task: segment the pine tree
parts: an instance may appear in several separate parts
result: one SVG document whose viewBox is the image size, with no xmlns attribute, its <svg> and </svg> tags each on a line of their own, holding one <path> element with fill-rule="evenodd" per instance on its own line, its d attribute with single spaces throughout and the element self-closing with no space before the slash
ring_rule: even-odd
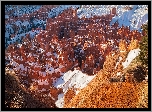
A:
<svg viewBox="0 0 152 112">
<path fill-rule="evenodd" d="M 140 28 L 144 29 L 142 31 L 143 36 L 141 41 L 139 47 L 141 51 L 140 52 L 139 59 L 141 62 L 143 66 L 143 67 L 147 69 L 148 67 L 148 23 L 144 25 Z"/>
</svg>

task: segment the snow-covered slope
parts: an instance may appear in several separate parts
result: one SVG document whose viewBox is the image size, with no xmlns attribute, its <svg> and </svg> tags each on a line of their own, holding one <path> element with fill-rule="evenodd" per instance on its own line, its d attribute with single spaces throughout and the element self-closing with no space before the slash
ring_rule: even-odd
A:
<svg viewBox="0 0 152 112">
<path fill-rule="evenodd" d="M 22 21 L 18 20 L 15 22 L 12 21 L 11 23 L 7 23 L 5 26 L 5 37 L 7 42 L 6 43 L 5 45 L 6 47 L 11 44 L 17 41 L 14 40 L 16 40 L 16 36 L 20 35 L 24 35 L 24 33 L 28 34 L 29 32 L 31 35 L 31 31 L 29 31 L 33 28 L 40 28 L 44 30 L 46 26 L 46 22 L 48 20 L 45 20 L 45 21 L 40 19 L 34 18 L 31 20 L 26 20 Z M 13 16 L 21 16 L 25 14 L 29 14 L 32 13 L 37 10 L 41 8 L 41 6 L 39 5 L 37 6 L 21 6 L 23 7 L 19 6 L 6 6 L 5 8 L 6 10 L 4 11 L 8 12 L 14 9 L 12 8 L 15 7 L 13 15 L 12 13 L 5 15 L 6 20 L 7 19 L 12 17 Z M 52 8 L 48 14 L 48 18 L 52 18 L 57 16 L 65 10 L 71 7 L 73 8 L 77 8 L 81 6 L 79 5 L 61 5 L 58 7 Z M 13 39 L 10 39 L 10 35 L 12 34 L 16 34 Z M 18 27 L 18 30 L 17 31 L 14 29 L 13 28 L 14 25 Z M 10 41 L 7 41 L 8 39 Z M 33 36 L 35 36 L 34 34 Z"/>
<path fill-rule="evenodd" d="M 50 10 L 49 14 L 48 12 L 48 17 L 51 18 L 57 16 L 65 10 L 71 7 L 74 9 L 78 8 L 79 7 L 81 6 L 79 5 L 61 5 L 58 7 L 56 7 Z"/>
<path fill-rule="evenodd" d="M 114 7 L 117 7 L 113 5 L 82 5 L 81 8 L 80 7 L 77 11 L 79 19 L 80 18 L 84 16 L 87 18 L 89 18 L 95 15 L 100 16 L 108 14 L 110 14 L 110 10 Z"/>
<path fill-rule="evenodd" d="M 94 15 L 98 15 L 99 16 L 103 15 L 110 14 L 110 10 L 115 7 L 116 9 L 116 13 L 117 15 L 112 18 L 111 25 L 115 23 L 117 20 L 119 24 L 119 27 L 121 27 L 123 23 L 124 26 L 130 26 L 130 29 L 133 30 L 139 30 L 140 32 L 140 26 L 144 23 L 148 21 L 148 6 L 146 5 L 84 5 L 79 9 L 77 11 L 79 19 L 80 18 L 84 16 L 88 18 L 89 18 Z M 131 9 L 127 9 L 127 7 L 129 8 Z"/>
<path fill-rule="evenodd" d="M 7 11 L 8 12 L 14 10 L 12 11 L 14 12 L 7 16 L 22 16 L 20 15 L 31 13 L 37 10 L 42 6 L 40 5 L 6 5 L 5 7 L 5 11 Z"/>
<path fill-rule="evenodd" d="M 125 62 L 122 63 L 123 67 L 126 68 L 136 56 L 138 56 L 140 52 L 140 51 L 139 47 L 138 49 L 134 49 L 129 52 L 127 57 L 125 61 Z"/>
<path fill-rule="evenodd" d="M 118 15 L 114 17 L 113 18 L 111 22 L 111 24 L 116 23 L 114 22 L 118 21 L 120 28 L 122 25 L 126 26 L 130 26 L 130 29 L 133 30 L 139 30 L 140 32 L 140 28 L 142 24 L 147 22 L 148 20 L 148 10 L 145 9 L 149 6 L 141 5 L 135 5 L 130 7 L 132 7 L 132 9 L 130 10 L 122 10 L 121 6 L 120 8 L 119 6 L 118 9 L 117 13 Z"/>
<path fill-rule="evenodd" d="M 102 16 L 103 15 L 110 14 L 110 12 L 115 6 L 116 10 L 116 14 L 118 14 L 112 18 L 111 25 L 118 21 L 120 28 L 122 25 L 126 26 L 130 26 L 130 29 L 133 30 L 137 30 L 141 31 L 140 27 L 141 27 L 142 24 L 148 21 L 148 6 L 146 5 L 82 5 L 80 9 L 80 5 L 61 5 L 59 6 L 54 8 L 49 11 L 51 12 L 48 12 L 48 18 L 52 18 L 57 16 L 65 10 L 71 7 L 74 8 L 79 8 L 77 11 L 78 17 L 80 18 L 84 16 L 88 18 L 89 18 L 94 15 Z M 35 28 L 42 27 L 40 28 L 45 29 L 46 25 L 46 21 L 35 19 L 33 19 L 32 25 L 30 21 L 30 24 L 29 21 L 25 21 L 21 22 L 22 21 L 16 21 L 15 23 L 11 23 L 6 25 L 5 28 L 6 32 L 5 33 L 5 38 L 10 38 L 10 35 L 16 33 L 20 34 L 23 32 L 27 32 L 31 30 L 28 30 L 34 27 Z M 24 6 L 22 7 L 16 6 L 14 7 L 18 10 L 15 10 L 13 15 L 17 15 L 19 16 L 27 13 L 31 13 L 39 9 L 42 6 Z M 12 24 L 14 24 L 19 27 L 18 31 L 16 32 L 14 31 L 13 26 Z M 10 6 L 6 6 L 6 11 L 8 11 L 12 10 L 12 7 Z M 130 10 L 126 9 L 126 7 L 130 7 L 131 8 Z M 7 17 L 12 16 L 11 13 L 10 15 L 6 15 Z M 25 26 L 25 28 L 22 27 Z M 11 43 L 13 43 L 12 41 Z"/>
<path fill-rule="evenodd" d="M 91 76 L 87 76 L 89 75 L 85 74 L 78 70 L 73 70 L 75 71 L 70 71 L 66 72 L 63 76 L 60 77 L 54 85 L 54 86 L 58 88 L 62 88 L 63 89 L 63 93 L 59 94 L 58 96 L 58 100 L 56 101 L 56 105 L 60 108 L 62 108 L 64 103 L 64 96 L 69 88 L 74 88 L 74 89 L 76 93 L 76 95 L 80 92 L 76 89 L 81 89 L 87 86 L 87 84 L 97 75 Z"/>
<path fill-rule="evenodd" d="M 40 30 L 33 30 L 35 31 L 30 31 L 25 33 L 17 34 L 12 38 L 11 37 L 10 41 L 7 41 L 8 46 L 9 45 L 15 43 L 17 41 L 21 41 L 21 37 L 26 37 L 27 34 L 31 35 L 30 36 L 30 38 L 34 38 L 39 32 L 40 34 Z"/>
</svg>

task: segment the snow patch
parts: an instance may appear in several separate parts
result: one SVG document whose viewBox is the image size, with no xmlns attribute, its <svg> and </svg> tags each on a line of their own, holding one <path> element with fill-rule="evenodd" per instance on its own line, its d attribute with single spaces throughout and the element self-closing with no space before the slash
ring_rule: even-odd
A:
<svg viewBox="0 0 152 112">
<path fill-rule="evenodd" d="M 138 56 L 140 52 L 140 51 L 139 47 L 138 49 L 134 49 L 129 52 L 127 57 L 125 61 L 125 62 L 122 63 L 123 67 L 126 68 L 136 56 Z"/>
<path fill-rule="evenodd" d="M 55 69 L 52 67 L 47 68 L 49 67 L 46 68 L 47 73 L 51 74 L 55 72 Z"/>
<path fill-rule="evenodd" d="M 148 10 L 146 10 L 144 9 L 149 7 L 145 5 L 132 5 L 134 6 L 129 6 L 133 8 L 134 9 L 129 10 L 123 10 L 124 8 L 124 6 L 119 6 L 117 9 L 117 14 L 118 16 L 113 17 L 111 23 L 110 23 L 111 25 L 115 23 L 117 20 L 119 24 L 119 27 L 123 26 L 122 25 L 126 26 L 130 26 L 130 30 L 137 30 L 141 31 L 140 30 L 141 25 L 147 21 L 148 19 Z"/>
<path fill-rule="evenodd" d="M 51 52 L 47 52 L 46 55 L 49 56 L 51 55 Z"/>
<path fill-rule="evenodd" d="M 38 82 L 38 85 L 49 85 L 49 83 L 47 79 L 46 80 L 42 79 L 43 80 L 40 79 L 36 82 Z"/>
<path fill-rule="evenodd" d="M 63 108 L 64 102 L 64 94 L 63 93 L 58 95 L 58 99 L 55 103 L 57 107 Z"/>
<path fill-rule="evenodd" d="M 73 88 L 74 86 L 75 90 L 77 88 L 81 89 L 87 86 L 87 84 L 97 75 L 92 76 L 88 76 L 88 75 L 81 72 L 82 71 L 77 70 L 71 71 L 71 70 L 67 72 L 62 76 L 58 79 L 58 81 L 53 85 L 58 88 L 62 88 L 63 89 L 63 93 L 65 94 L 69 88 Z M 60 108 L 64 107 L 63 106 L 63 102 L 64 104 L 63 97 L 65 96 L 58 98 L 57 102 L 56 100 L 56 105 Z M 76 91 L 76 94 L 80 93 L 78 92 L 80 91 Z"/>
<path fill-rule="evenodd" d="M 120 76 L 121 74 L 121 72 L 117 72 L 117 76 Z"/>
<path fill-rule="evenodd" d="M 119 59 L 117 63 L 116 62 L 115 70 L 116 68 L 122 59 L 122 57 L 119 57 Z"/>
</svg>

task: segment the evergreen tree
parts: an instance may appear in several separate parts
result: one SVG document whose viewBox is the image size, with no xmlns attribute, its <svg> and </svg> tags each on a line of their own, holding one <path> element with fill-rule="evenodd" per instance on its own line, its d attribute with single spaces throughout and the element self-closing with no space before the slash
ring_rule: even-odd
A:
<svg viewBox="0 0 152 112">
<path fill-rule="evenodd" d="M 141 50 L 139 55 L 139 59 L 141 62 L 143 66 L 143 67 L 147 69 L 148 67 L 148 23 L 144 25 L 140 28 L 142 28 L 142 32 L 143 36 L 141 41 L 139 45 L 140 50 Z"/>
</svg>

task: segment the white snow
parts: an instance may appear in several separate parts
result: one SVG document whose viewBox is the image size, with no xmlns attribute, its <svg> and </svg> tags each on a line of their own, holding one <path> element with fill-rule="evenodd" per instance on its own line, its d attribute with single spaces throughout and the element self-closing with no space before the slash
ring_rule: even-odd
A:
<svg viewBox="0 0 152 112">
<path fill-rule="evenodd" d="M 19 39 L 21 39 L 22 35 L 24 38 L 25 34 L 26 33 L 21 33 L 23 34 L 16 34 L 12 39 L 11 37 L 11 41 L 7 41 L 8 45 L 12 44 L 10 43 L 14 43 Z M 9 31 L 9 34 L 5 35 L 6 38 L 9 38 L 7 36 L 11 34 Z"/>
<path fill-rule="evenodd" d="M 129 52 L 127 57 L 125 61 L 125 62 L 122 63 L 123 67 L 126 68 L 136 56 L 138 56 L 140 52 L 140 51 L 139 47 L 138 49 L 134 49 Z"/>
<path fill-rule="evenodd" d="M 73 61 L 75 61 L 75 58 L 73 58 Z"/>
<path fill-rule="evenodd" d="M 33 22 L 35 26 L 39 24 L 45 24 L 45 21 L 41 20 L 35 18 L 33 21 Z"/>
<path fill-rule="evenodd" d="M 24 76 L 28 76 L 26 74 L 23 73 L 20 75 Z"/>
<path fill-rule="evenodd" d="M 32 55 L 30 52 L 27 57 L 33 56 Z"/>
<path fill-rule="evenodd" d="M 39 47 L 39 50 L 42 54 L 45 50 L 41 48 L 40 49 Z"/>
<path fill-rule="evenodd" d="M 79 88 L 81 89 L 87 86 L 87 84 L 97 75 L 92 76 L 88 76 L 88 75 L 81 72 L 82 71 L 77 70 L 71 71 L 71 70 L 67 72 L 62 76 L 60 77 L 54 85 L 54 87 L 61 88 L 63 89 L 64 94 L 66 93 L 69 88 L 74 88 L 72 87 L 76 88 L 74 89 Z M 57 102 L 56 100 L 56 105 L 60 108 L 62 108 L 63 105 L 59 103 L 63 103 L 63 96 L 62 98 L 58 98 Z M 77 94 L 80 92 L 78 91 L 75 93 Z"/>
<path fill-rule="evenodd" d="M 59 67 L 59 68 L 63 68 L 64 66 L 60 64 Z"/>
<path fill-rule="evenodd" d="M 56 68 L 58 69 L 55 69 L 55 73 L 60 72 L 60 68 Z"/>
<path fill-rule="evenodd" d="M 44 88 L 41 89 L 43 90 L 39 90 L 38 88 L 38 92 L 42 92 L 47 90 Z"/>
<path fill-rule="evenodd" d="M 81 48 L 80 53 L 84 53 L 84 50 L 82 49 Z"/>
<path fill-rule="evenodd" d="M 35 79 L 30 79 L 34 82 L 37 82 L 37 80 Z"/>
<path fill-rule="evenodd" d="M 36 32 L 32 31 L 27 32 L 30 34 L 30 38 L 34 38 L 35 34 L 35 33 Z"/>
<path fill-rule="evenodd" d="M 40 76 L 45 77 L 46 76 L 46 72 L 43 72 L 39 71 L 39 75 L 42 75 Z"/>
<path fill-rule="evenodd" d="M 61 5 L 58 7 L 56 7 L 52 9 L 51 10 L 48 14 L 48 17 L 51 18 L 57 16 L 65 10 L 71 7 L 74 9 L 80 6 L 81 5 Z"/>
<path fill-rule="evenodd" d="M 76 95 L 81 91 L 77 90 L 76 93 Z"/>
<path fill-rule="evenodd" d="M 47 79 L 46 80 L 42 79 L 43 80 L 39 79 L 38 79 L 37 83 L 38 81 L 38 85 L 49 85 L 49 83 Z"/>
<path fill-rule="evenodd" d="M 63 93 L 58 95 L 58 100 L 55 102 L 56 106 L 62 108 L 64 104 L 64 94 Z"/>
<path fill-rule="evenodd" d="M 54 101 L 55 99 L 55 97 L 54 99 L 50 93 L 47 95 L 52 98 Z"/>
<path fill-rule="evenodd" d="M 145 78 L 146 81 L 148 81 L 148 74 Z"/>
<path fill-rule="evenodd" d="M 115 70 L 116 68 L 121 60 L 122 60 L 122 57 L 119 57 L 119 59 L 117 63 L 116 62 Z"/>
<path fill-rule="evenodd" d="M 123 25 L 122 24 L 125 26 L 130 26 L 130 29 L 133 30 L 137 30 L 141 31 L 140 30 L 141 25 L 147 21 L 148 19 L 148 10 L 146 10 L 144 9 L 149 7 L 145 5 L 134 5 L 130 7 L 134 8 L 131 10 L 123 10 L 121 9 L 125 7 L 121 6 L 117 7 L 118 11 L 117 12 L 118 16 L 113 17 L 112 22 L 111 20 L 111 24 L 115 23 L 118 19 L 119 27 Z"/>
<path fill-rule="evenodd" d="M 5 34 L 5 38 L 9 38 L 10 35 L 8 31 L 6 31 Z"/>
<path fill-rule="evenodd" d="M 120 52 L 127 52 L 125 50 L 123 51 L 121 50 Z"/>
<path fill-rule="evenodd" d="M 99 58 L 101 61 L 103 58 L 101 54 Z"/>
<path fill-rule="evenodd" d="M 47 52 L 46 55 L 49 56 L 51 55 L 51 52 Z"/>
<path fill-rule="evenodd" d="M 89 65 L 85 64 L 85 68 Z"/>
<path fill-rule="evenodd" d="M 90 18 L 90 17 L 95 15 L 99 16 L 103 15 L 110 14 L 110 10 L 114 7 L 117 7 L 117 5 L 92 5 L 94 6 L 90 5 L 82 5 L 82 7 L 77 10 L 78 16 L 80 18 L 82 18 L 84 16 L 88 18 Z"/>
<path fill-rule="evenodd" d="M 107 46 L 107 44 L 101 44 L 101 48 L 106 48 Z"/>
<path fill-rule="evenodd" d="M 15 68 L 18 70 L 20 70 L 20 68 L 23 72 L 24 68 L 23 64 L 21 64 Z M 14 62 L 16 63 L 13 62 L 13 66 L 15 63 L 15 67 L 18 63 Z"/>
<path fill-rule="evenodd" d="M 89 18 L 93 16 L 94 15 L 102 16 L 103 15 L 110 14 L 110 10 L 115 7 L 116 9 L 116 14 L 118 15 L 113 17 L 111 22 L 110 25 L 114 24 L 118 19 L 119 27 L 121 27 L 123 23 L 124 26 L 131 26 L 130 29 L 133 30 L 140 30 L 140 28 L 141 24 L 145 23 L 148 19 L 148 10 L 144 10 L 149 7 L 147 6 L 149 5 L 93 5 L 95 6 L 89 5 L 82 5 L 82 7 L 77 10 L 78 17 L 81 18 L 84 16 L 87 18 Z M 126 10 L 125 7 L 129 7 L 134 8 L 130 10 Z M 135 21 L 135 24 L 132 23 Z"/>
<path fill-rule="evenodd" d="M 117 72 L 117 76 L 120 76 L 121 74 L 121 72 Z"/>
<path fill-rule="evenodd" d="M 47 73 L 51 74 L 55 72 L 54 68 L 52 67 L 47 67 L 46 70 Z"/>
<path fill-rule="evenodd" d="M 56 59 L 58 57 L 57 53 L 53 53 Z"/>
<path fill-rule="evenodd" d="M 111 55 L 114 56 L 116 54 L 114 53 Z"/>
<path fill-rule="evenodd" d="M 82 7 L 77 10 L 77 14 L 79 18 L 83 17 L 84 16 L 88 18 L 92 17 L 94 15 L 102 16 L 103 15 L 110 14 L 110 10 L 115 7 L 116 9 L 117 16 L 115 16 L 113 17 L 111 22 L 110 25 L 114 24 L 117 20 L 119 24 L 119 27 L 123 25 L 122 24 L 125 26 L 130 26 L 130 29 L 133 30 L 137 30 L 141 31 L 141 30 L 140 26 L 148 21 L 148 10 L 145 10 L 146 8 L 148 9 L 148 5 L 82 5 Z M 13 38 L 11 42 L 7 42 L 5 43 L 11 44 L 17 41 L 17 39 L 21 38 L 20 32 L 21 34 L 22 30 L 24 32 L 29 33 L 32 38 L 35 36 L 35 33 L 39 33 L 39 31 L 29 32 L 29 30 L 28 30 L 31 26 L 29 21 L 24 21 L 22 22 L 18 20 L 11 24 L 14 24 L 20 27 L 19 28 L 17 32 L 20 35 L 14 37 L 16 37 L 17 38 Z M 49 18 L 55 16 L 56 16 L 61 13 L 65 10 L 71 7 L 76 8 L 81 6 L 79 5 L 60 5 L 59 7 L 53 8 L 49 13 L 48 11 L 48 16 Z M 34 11 L 39 9 L 42 6 L 38 6 L 38 5 L 36 6 L 23 6 L 23 8 L 18 8 L 20 7 L 16 6 L 17 10 L 15 10 L 14 14 L 17 15 L 22 15 L 26 13 L 30 13 Z M 9 38 L 10 34 L 14 34 L 13 25 L 9 24 L 6 24 L 5 27 L 6 32 L 5 33 L 5 37 L 8 38 Z M 38 26 L 39 23 L 39 27 L 42 27 L 43 23 L 45 27 L 45 25 L 46 21 L 35 19 L 33 20 L 34 26 Z M 130 10 L 126 10 L 125 7 L 127 6 L 132 8 L 134 8 Z M 9 7 L 8 6 L 7 10 L 11 10 L 13 8 Z M 23 29 L 21 26 L 23 26 L 23 25 L 27 27 Z M 7 14 L 6 17 L 8 16 Z M 31 9 L 33 10 L 30 10 Z"/>
<path fill-rule="evenodd" d="M 32 62 L 27 63 L 31 66 L 32 66 L 36 63 Z"/>
<path fill-rule="evenodd" d="M 22 69 L 20 70 L 24 70 L 24 68 L 23 64 L 19 64 L 21 65 L 19 67 Z"/>
<path fill-rule="evenodd" d="M 17 6 L 12 6 L 14 7 L 10 6 L 12 7 L 8 6 L 10 7 L 6 6 L 7 11 L 9 11 L 15 9 L 13 13 L 11 15 L 21 16 L 28 13 L 31 13 L 37 10 L 42 6 L 40 5 L 26 5 L 19 7 L 21 6 L 15 5 Z"/>
<path fill-rule="evenodd" d="M 5 15 L 5 19 L 9 19 L 9 15 Z"/>
<path fill-rule="evenodd" d="M 16 45 L 20 48 L 21 48 L 22 44 L 20 44 Z"/>
</svg>

